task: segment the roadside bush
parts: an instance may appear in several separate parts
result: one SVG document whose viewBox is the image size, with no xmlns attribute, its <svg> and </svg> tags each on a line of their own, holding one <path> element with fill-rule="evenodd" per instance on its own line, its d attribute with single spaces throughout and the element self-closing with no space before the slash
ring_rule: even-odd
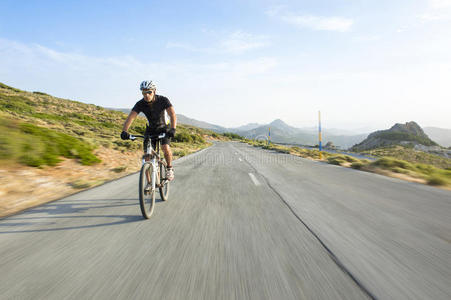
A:
<svg viewBox="0 0 451 300">
<path fill-rule="evenodd" d="M 181 149 L 179 150 L 174 150 L 173 153 L 174 156 L 182 157 L 187 155 L 188 153 L 188 151 Z"/>
<path fill-rule="evenodd" d="M 396 169 L 394 168 L 400 168 L 415 171 L 415 167 L 410 163 L 406 161 L 396 159 L 387 157 L 383 157 L 372 163 L 372 165 L 386 169 L 393 171 Z"/>
<path fill-rule="evenodd" d="M 351 168 L 361 170 L 364 165 L 365 164 L 359 161 L 356 162 L 354 162 L 351 164 Z"/>
<path fill-rule="evenodd" d="M 348 161 L 346 159 L 344 156 L 340 155 L 334 155 L 336 156 L 331 156 L 327 158 L 328 163 L 330 164 L 337 165 L 341 165 Z"/>
<path fill-rule="evenodd" d="M 7 132 L 7 134 L 0 133 L 0 159 L 6 159 L 19 162 L 26 165 L 37 167 L 44 165 L 54 166 L 61 161 L 60 156 L 79 159 L 80 164 L 91 165 L 101 161 L 92 153 L 93 147 L 71 136 L 49 129 L 26 123 L 18 123 L 11 120 L 4 119 L 0 119 L 0 132 Z"/>
<path fill-rule="evenodd" d="M 181 133 L 176 133 L 175 137 L 174 137 L 173 141 L 176 142 L 192 143 L 193 141 L 192 137 L 189 133 L 185 132 L 179 132 Z"/>
<path fill-rule="evenodd" d="M 351 156 L 347 155 L 343 155 L 343 156 L 346 161 L 351 163 L 358 162 L 359 160 Z"/>
<path fill-rule="evenodd" d="M 237 139 L 242 140 L 243 138 L 243 137 L 237 134 L 229 132 L 226 132 L 222 134 L 223 136 L 233 139 Z"/>
<path fill-rule="evenodd" d="M 192 140 L 196 143 L 205 143 L 205 140 L 201 135 L 197 134 L 191 134 L 191 136 Z"/>
<path fill-rule="evenodd" d="M 427 180 L 427 182 L 429 185 L 438 186 L 443 186 L 448 184 L 447 180 L 441 176 L 437 174 L 433 174 L 435 175 L 431 175 Z"/>
</svg>

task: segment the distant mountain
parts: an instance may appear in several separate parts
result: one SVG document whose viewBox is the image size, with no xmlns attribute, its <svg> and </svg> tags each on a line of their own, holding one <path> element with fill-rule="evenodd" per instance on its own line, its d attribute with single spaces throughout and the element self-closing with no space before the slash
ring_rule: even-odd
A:
<svg viewBox="0 0 451 300">
<path fill-rule="evenodd" d="M 123 112 L 127 114 L 129 114 L 131 110 L 132 109 L 120 108 L 111 108 L 105 107 L 105 109 L 107 109 L 117 111 Z"/>
<path fill-rule="evenodd" d="M 371 133 L 365 140 L 360 143 L 353 146 L 351 150 L 356 151 L 360 151 L 395 145 L 410 144 L 416 145 L 433 146 L 437 146 L 437 144 L 428 137 L 417 123 L 412 121 L 404 124 L 397 123 L 388 130 L 382 130 Z"/>
<path fill-rule="evenodd" d="M 194 126 L 215 131 L 221 133 L 228 131 L 227 128 L 217 125 L 212 124 L 207 122 L 201 121 L 187 117 L 186 116 L 181 114 L 177 114 L 177 123 Z"/>
<path fill-rule="evenodd" d="M 230 130 L 237 131 L 244 131 L 251 130 L 260 126 L 261 126 L 261 124 L 255 123 L 248 123 L 248 124 L 241 126 L 233 128 Z"/>
<path fill-rule="evenodd" d="M 426 134 L 433 140 L 437 142 L 440 145 L 446 147 L 451 147 L 451 129 L 447 129 L 434 127 L 424 127 L 423 129 Z"/>
<path fill-rule="evenodd" d="M 234 132 L 248 138 L 255 138 L 266 139 L 269 132 L 269 128 L 271 128 L 271 141 L 278 143 L 298 144 L 305 145 L 314 145 L 318 144 L 318 129 L 313 128 L 302 129 L 290 126 L 278 118 L 269 124 L 262 125 L 253 129 L 244 131 L 240 131 Z M 323 143 L 331 142 L 338 147 L 345 149 L 350 147 L 366 138 L 367 134 L 351 135 L 336 135 L 329 133 L 327 129 L 323 129 Z"/>
<path fill-rule="evenodd" d="M 241 126 L 233 128 L 228 128 L 202 121 L 190 118 L 182 114 L 177 114 L 178 123 L 188 125 L 194 126 L 215 131 L 219 133 L 230 132 L 235 133 L 250 139 L 258 138 L 262 139 L 266 139 L 269 133 L 269 128 L 271 128 L 271 141 L 278 143 L 285 143 L 305 145 L 314 145 L 318 144 L 318 131 L 317 127 L 302 128 L 298 128 L 288 125 L 282 119 L 277 119 L 268 124 L 251 123 Z M 322 136 L 323 138 L 323 144 L 330 142 L 344 150 L 360 142 L 366 138 L 368 134 L 353 134 L 349 131 L 337 129 L 331 129 L 323 128 Z M 129 113 L 131 109 L 125 109 L 109 108 L 111 109 Z"/>
<path fill-rule="evenodd" d="M 182 114 L 177 114 L 177 123 L 194 126 L 200 128 L 212 130 L 221 133 L 228 131 L 227 128 L 209 123 L 190 118 Z M 131 110 L 132 109 L 120 108 L 106 108 L 111 110 L 120 111 L 129 114 Z"/>
</svg>

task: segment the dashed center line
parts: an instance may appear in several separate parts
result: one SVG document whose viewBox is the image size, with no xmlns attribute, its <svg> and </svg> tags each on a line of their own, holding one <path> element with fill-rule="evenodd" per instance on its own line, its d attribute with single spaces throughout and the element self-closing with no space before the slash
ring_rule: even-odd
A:
<svg viewBox="0 0 451 300">
<path fill-rule="evenodd" d="M 260 184 L 260 183 L 254 175 L 255 174 L 249 173 L 248 173 L 251 179 L 256 186 L 259 186 Z"/>
</svg>

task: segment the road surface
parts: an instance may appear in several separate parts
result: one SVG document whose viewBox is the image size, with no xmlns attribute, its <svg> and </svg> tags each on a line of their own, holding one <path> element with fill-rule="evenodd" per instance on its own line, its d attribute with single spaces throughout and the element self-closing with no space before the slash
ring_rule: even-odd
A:
<svg viewBox="0 0 451 300">
<path fill-rule="evenodd" d="M 135 174 L 4 219 L 0 220 L 0 299 L 369 299 L 451 299 L 451 192 L 417 184 L 277 153 L 239 143 L 221 143 L 175 162 L 176 180 L 171 184 L 170 199 L 166 202 L 157 202 L 154 214 L 150 220 L 142 220 L 138 203 L 137 185 L 139 175 Z"/>
</svg>

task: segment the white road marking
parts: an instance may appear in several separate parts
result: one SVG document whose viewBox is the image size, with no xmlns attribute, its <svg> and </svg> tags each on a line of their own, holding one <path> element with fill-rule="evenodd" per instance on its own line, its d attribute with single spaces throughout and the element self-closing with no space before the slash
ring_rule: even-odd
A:
<svg viewBox="0 0 451 300">
<path fill-rule="evenodd" d="M 256 186 L 259 186 L 260 184 L 260 183 L 254 175 L 255 174 L 249 173 L 248 173 L 251 179 Z"/>
<path fill-rule="evenodd" d="M 239 161 L 242 161 L 241 157 L 240 159 L 239 157 Z"/>
</svg>

